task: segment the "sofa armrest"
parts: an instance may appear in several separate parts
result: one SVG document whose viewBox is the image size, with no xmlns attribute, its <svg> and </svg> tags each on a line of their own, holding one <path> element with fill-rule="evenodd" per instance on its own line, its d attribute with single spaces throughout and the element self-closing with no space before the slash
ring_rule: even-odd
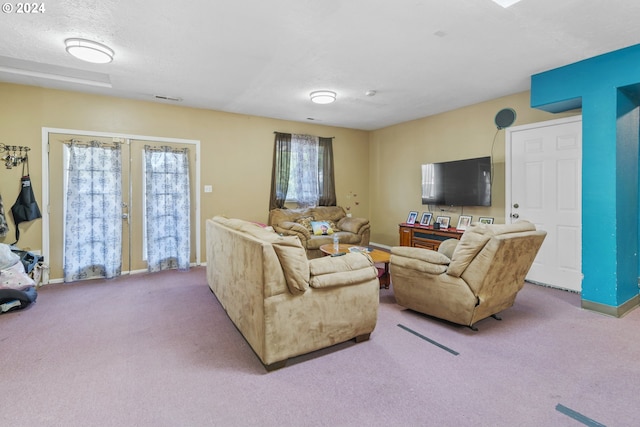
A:
<svg viewBox="0 0 640 427">
<path fill-rule="evenodd" d="M 356 234 L 360 234 L 370 227 L 369 220 L 365 218 L 348 217 L 344 217 L 340 219 L 336 225 L 340 228 L 340 230 L 351 232 Z"/>
<path fill-rule="evenodd" d="M 460 241 L 458 239 L 452 238 L 444 241 L 440 244 L 437 251 L 451 259 L 454 252 L 457 246 Z"/>
<path fill-rule="evenodd" d="M 298 223 L 289 221 L 286 221 L 281 223 L 275 224 L 273 226 L 275 232 L 287 235 L 293 235 L 298 236 L 303 243 L 310 239 L 311 235 L 308 229 L 302 225 Z"/>
<path fill-rule="evenodd" d="M 432 274 L 441 274 L 447 271 L 448 266 L 450 262 L 449 258 L 443 254 L 432 250 L 422 248 L 403 246 L 391 247 L 391 253 L 390 262 L 392 270 L 394 266 L 406 268 L 417 271 Z"/>
<path fill-rule="evenodd" d="M 372 260 L 367 254 L 359 253 L 348 253 L 342 256 L 334 257 L 329 256 L 310 260 L 309 264 L 311 276 L 310 281 L 310 286 L 314 288 L 324 288 L 340 286 L 345 286 L 357 284 L 372 280 L 377 278 L 378 272 L 374 265 Z"/>
</svg>

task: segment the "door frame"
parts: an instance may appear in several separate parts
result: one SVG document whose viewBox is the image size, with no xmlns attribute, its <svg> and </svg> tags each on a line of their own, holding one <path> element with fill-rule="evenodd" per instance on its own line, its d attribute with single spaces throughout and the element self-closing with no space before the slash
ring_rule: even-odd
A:
<svg viewBox="0 0 640 427">
<path fill-rule="evenodd" d="M 131 139 L 163 143 L 175 143 L 186 144 L 195 146 L 196 155 L 195 174 L 195 228 L 195 236 L 196 266 L 201 265 L 201 240 L 200 185 L 201 166 L 200 165 L 200 140 L 173 138 L 119 133 L 57 128 L 42 127 L 42 180 L 41 184 L 43 205 L 42 220 L 42 254 L 47 261 L 49 259 L 50 251 L 50 198 L 48 181 L 50 168 L 48 151 L 49 138 L 50 134 L 66 134 L 82 136 Z M 62 282 L 62 279 L 50 281 L 47 272 L 44 270 L 42 281 L 44 284 L 56 282 Z"/>
<path fill-rule="evenodd" d="M 533 123 L 507 128 L 505 134 L 505 223 L 510 223 L 512 219 L 511 217 L 512 197 L 512 173 L 511 169 L 512 143 L 512 134 L 515 132 L 520 132 L 533 129 L 555 126 L 568 124 L 578 122 L 582 122 L 582 115 L 576 115 L 563 118 Z M 583 250 L 582 245 L 579 249 L 581 260 Z M 583 212 L 580 218 L 581 228 L 583 220 Z M 582 180 L 582 169 L 580 173 Z"/>
</svg>

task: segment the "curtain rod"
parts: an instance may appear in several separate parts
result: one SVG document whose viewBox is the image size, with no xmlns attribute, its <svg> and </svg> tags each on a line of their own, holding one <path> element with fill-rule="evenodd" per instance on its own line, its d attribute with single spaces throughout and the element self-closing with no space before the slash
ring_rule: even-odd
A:
<svg viewBox="0 0 640 427">
<path fill-rule="evenodd" d="M 189 149 L 187 148 L 176 148 L 169 146 L 159 146 L 161 147 L 146 145 L 145 144 L 144 148 L 146 151 L 150 151 L 163 152 L 167 151 L 175 153 L 185 153 L 189 151 Z"/>
<path fill-rule="evenodd" d="M 80 146 L 88 147 L 94 145 L 103 146 L 107 146 L 116 147 L 122 144 L 122 143 L 118 141 L 107 142 L 97 141 L 99 140 L 84 141 L 76 139 L 72 139 L 68 140 L 64 140 L 60 141 L 60 142 L 66 145 L 70 145 L 74 144 Z"/>
<path fill-rule="evenodd" d="M 281 132 L 275 131 L 272 133 L 276 134 L 280 133 L 285 134 L 291 134 L 288 132 Z M 331 137 L 322 137 L 325 138 L 335 139 L 335 137 L 333 136 Z"/>
</svg>

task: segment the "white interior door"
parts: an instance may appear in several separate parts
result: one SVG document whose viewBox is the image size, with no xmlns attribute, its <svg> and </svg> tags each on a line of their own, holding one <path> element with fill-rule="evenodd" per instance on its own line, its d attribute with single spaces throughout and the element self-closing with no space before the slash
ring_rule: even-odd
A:
<svg viewBox="0 0 640 427">
<path fill-rule="evenodd" d="M 581 257 L 582 157 L 582 124 L 581 116 L 556 120 L 507 129 L 506 140 L 506 215 L 507 221 L 515 222 L 519 219 L 526 219 L 536 224 L 537 228 L 547 231 L 547 236 L 527 277 L 529 281 L 574 291 L 581 291 L 582 276 L 581 265 Z"/>
</svg>

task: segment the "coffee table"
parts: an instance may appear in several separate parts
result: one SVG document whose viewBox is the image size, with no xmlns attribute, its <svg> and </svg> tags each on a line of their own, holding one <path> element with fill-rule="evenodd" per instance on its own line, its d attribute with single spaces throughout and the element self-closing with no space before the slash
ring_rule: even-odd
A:
<svg viewBox="0 0 640 427">
<path fill-rule="evenodd" d="M 379 273 L 378 276 L 380 284 L 380 288 L 388 289 L 390 284 L 389 264 L 390 260 L 390 253 L 382 250 L 374 249 L 371 251 L 366 251 L 375 263 L 380 263 L 384 264 L 384 268 L 378 268 Z M 360 248 L 362 247 L 349 244 L 339 244 L 337 252 L 334 249 L 333 244 L 326 244 L 319 247 L 322 252 L 328 255 L 332 255 L 336 253 L 349 253 L 351 248 L 356 247 Z"/>
</svg>

